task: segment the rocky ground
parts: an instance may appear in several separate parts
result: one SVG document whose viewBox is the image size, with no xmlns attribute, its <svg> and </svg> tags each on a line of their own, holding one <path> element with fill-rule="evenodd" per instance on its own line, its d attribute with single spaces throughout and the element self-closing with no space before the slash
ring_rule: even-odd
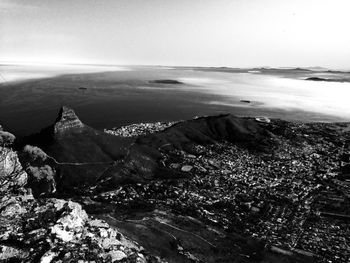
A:
<svg viewBox="0 0 350 263">
<path fill-rule="evenodd" d="M 117 262 L 164 262 L 158 257 L 152 256 L 137 243 L 127 238 L 115 228 L 111 228 L 105 221 L 91 217 L 85 211 L 80 204 L 67 200 L 45 197 L 34 198 L 32 191 L 28 186 L 29 176 L 24 170 L 20 162 L 16 151 L 12 150 L 11 143 L 3 140 L 0 147 L 0 262 Z M 1 131 L 2 139 L 10 134 Z"/>
</svg>

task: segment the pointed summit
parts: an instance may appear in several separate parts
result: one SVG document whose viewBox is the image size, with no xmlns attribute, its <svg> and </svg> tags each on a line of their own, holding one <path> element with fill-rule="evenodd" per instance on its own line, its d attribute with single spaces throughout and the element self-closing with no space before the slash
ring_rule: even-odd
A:
<svg viewBox="0 0 350 263">
<path fill-rule="evenodd" d="M 74 111 L 74 110 L 66 106 L 63 106 L 60 110 L 54 126 L 54 132 L 57 133 L 62 133 L 72 129 L 81 128 L 85 127 L 84 126 L 84 125 L 77 116 Z"/>
</svg>

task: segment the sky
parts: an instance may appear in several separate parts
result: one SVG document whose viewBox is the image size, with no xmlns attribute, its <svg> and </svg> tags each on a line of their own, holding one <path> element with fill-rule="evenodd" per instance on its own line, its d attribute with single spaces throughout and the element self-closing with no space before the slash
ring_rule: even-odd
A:
<svg viewBox="0 0 350 263">
<path fill-rule="evenodd" d="M 344 0 L 125 0 L 0 0 L 0 61 L 59 63 L 136 64 L 149 65 L 210 66 L 244 67 L 265 66 L 320 66 L 339 69 L 350 69 L 350 36 L 349 32 L 350 18 L 350 0 Z"/>
</svg>

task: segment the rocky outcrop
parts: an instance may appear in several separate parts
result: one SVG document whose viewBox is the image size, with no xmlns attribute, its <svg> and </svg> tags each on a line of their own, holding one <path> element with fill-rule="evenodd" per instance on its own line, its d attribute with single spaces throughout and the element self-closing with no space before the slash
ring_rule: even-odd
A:
<svg viewBox="0 0 350 263">
<path fill-rule="evenodd" d="M 79 129 L 84 127 L 84 125 L 79 119 L 76 115 L 74 111 L 70 108 L 66 106 L 63 106 L 60 110 L 58 117 L 54 126 L 54 132 L 57 134 L 63 133 L 73 129 Z"/>
<path fill-rule="evenodd" d="M 3 147 L 0 146 L 0 196 L 2 196 L 10 193 L 17 192 L 25 186 L 27 182 L 28 177 L 26 173 L 23 169 L 21 164 L 19 161 L 17 153 L 9 148 Z"/>
<path fill-rule="evenodd" d="M 2 223 L 0 229 L 0 259 L 7 260 L 14 260 L 26 262 L 78 262 L 79 260 L 100 262 L 113 262 L 124 260 L 123 262 L 161 262 L 161 260 L 149 255 L 138 245 L 125 237 L 115 229 L 110 228 L 108 224 L 103 221 L 89 217 L 78 203 L 53 198 L 49 199 L 36 200 L 30 195 L 23 195 L 1 201 L 1 211 L 0 219 Z"/>
<path fill-rule="evenodd" d="M 158 258 L 150 255 L 136 243 L 123 236 L 117 229 L 113 229 L 105 222 L 88 216 L 80 204 L 67 200 L 52 198 L 44 198 L 36 199 L 33 195 L 28 182 L 31 176 L 26 173 L 19 160 L 17 153 L 12 148 L 0 146 L 0 262 L 114 262 L 163 262 Z M 40 179 L 47 179 L 47 172 L 52 170 L 48 165 L 39 165 L 48 158 L 42 152 L 35 148 L 35 153 L 39 153 L 31 162 L 40 166 L 32 166 L 26 167 Z"/>
</svg>

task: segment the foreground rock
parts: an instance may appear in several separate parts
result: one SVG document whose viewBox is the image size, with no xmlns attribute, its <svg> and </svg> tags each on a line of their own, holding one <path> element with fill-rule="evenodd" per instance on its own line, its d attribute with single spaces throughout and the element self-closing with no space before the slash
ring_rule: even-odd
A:
<svg viewBox="0 0 350 263">
<path fill-rule="evenodd" d="M 45 198 L 35 199 L 30 188 L 28 188 L 28 175 L 20 164 L 17 153 L 10 148 L 2 145 L 0 149 L 0 262 L 120 262 L 162 262 L 159 258 L 151 256 L 136 243 L 123 236 L 118 230 L 112 228 L 103 221 L 89 217 L 80 204 L 70 201 L 53 198 Z"/>
<path fill-rule="evenodd" d="M 19 161 L 17 153 L 8 148 L 0 146 L 0 196 L 4 196 L 8 194 L 13 193 L 20 192 L 27 182 L 28 177 L 26 173 L 23 169 L 21 164 Z"/>
<path fill-rule="evenodd" d="M 103 221 L 90 218 L 78 203 L 57 199 L 51 199 L 35 200 L 32 195 L 26 194 L 9 198 L 3 197 L 1 201 L 1 216 L 0 241 L 1 245 L 0 259 L 7 260 L 21 260 L 27 262 L 32 262 L 40 260 L 40 262 L 78 262 L 79 260 L 101 262 L 113 262 L 126 259 L 130 262 L 147 262 L 152 259 L 155 262 L 162 262 L 158 259 L 147 255 L 140 246 L 126 238 L 116 230 L 111 228 Z"/>
</svg>

